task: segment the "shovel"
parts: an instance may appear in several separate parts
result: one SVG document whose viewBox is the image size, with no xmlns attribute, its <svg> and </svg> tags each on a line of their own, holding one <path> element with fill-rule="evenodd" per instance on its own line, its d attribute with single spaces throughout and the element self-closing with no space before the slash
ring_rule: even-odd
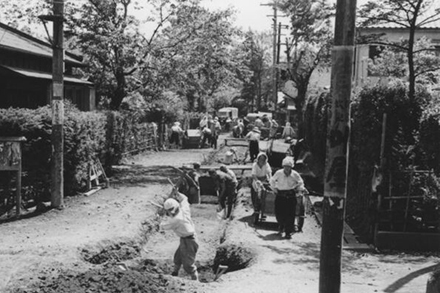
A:
<svg viewBox="0 0 440 293">
<path fill-rule="evenodd" d="M 228 266 L 226 265 L 219 265 L 219 268 L 218 266 L 217 271 L 215 275 L 214 280 L 215 281 L 223 274 L 225 273 L 228 268 Z"/>
</svg>

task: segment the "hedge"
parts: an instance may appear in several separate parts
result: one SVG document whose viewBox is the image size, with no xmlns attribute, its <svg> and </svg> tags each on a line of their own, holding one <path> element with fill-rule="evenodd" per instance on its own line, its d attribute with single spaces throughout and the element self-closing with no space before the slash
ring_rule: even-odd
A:
<svg viewBox="0 0 440 293">
<path fill-rule="evenodd" d="M 111 169 L 111 165 L 118 164 L 125 155 L 155 147 L 152 145 L 153 141 L 151 123 L 140 123 L 141 117 L 130 111 L 122 112 L 81 112 L 67 102 L 65 106 L 64 128 L 64 196 L 74 195 L 85 190 L 88 173 L 88 164 L 94 159 L 99 159 L 108 173 Z M 23 170 L 22 183 L 23 188 L 22 193 L 24 201 L 32 200 L 36 202 L 50 200 L 51 164 L 51 110 L 49 106 L 36 109 L 0 109 L 0 136 L 23 136 L 27 139 L 22 145 L 23 154 L 22 163 Z M 5 176 L 0 176 L 0 196 L 4 199 L 12 197 L 15 177 L 8 172 L 3 172 Z M 0 214 L 2 209 L 6 206 L 0 206 Z M 5 204 L 3 200 L 0 205 Z"/>
</svg>

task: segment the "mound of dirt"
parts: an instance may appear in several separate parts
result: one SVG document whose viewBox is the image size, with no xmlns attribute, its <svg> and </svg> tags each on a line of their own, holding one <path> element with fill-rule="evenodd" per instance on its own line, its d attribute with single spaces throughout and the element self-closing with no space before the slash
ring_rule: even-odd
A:
<svg viewBox="0 0 440 293">
<path fill-rule="evenodd" d="M 83 292 L 146 292 L 157 293 L 178 292 L 185 283 L 181 280 L 176 278 L 172 279 L 165 275 L 139 269 L 135 268 L 131 269 L 127 269 L 123 266 L 109 266 L 109 267 L 93 269 L 79 274 L 68 271 L 63 272 L 57 277 L 46 280 L 42 279 L 37 289 L 18 289 L 13 293 L 60 293 Z"/>
</svg>

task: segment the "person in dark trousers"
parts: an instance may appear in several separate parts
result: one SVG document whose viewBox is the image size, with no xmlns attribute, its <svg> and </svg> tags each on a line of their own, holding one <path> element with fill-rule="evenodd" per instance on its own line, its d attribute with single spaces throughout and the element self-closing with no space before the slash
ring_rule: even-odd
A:
<svg viewBox="0 0 440 293">
<path fill-rule="evenodd" d="M 190 206 L 187 197 L 173 189 L 172 194 L 164 203 L 163 205 L 166 215 L 164 221 L 161 222 L 160 227 L 164 230 L 172 230 L 180 239 L 180 243 L 174 255 L 174 268 L 172 274 L 173 276 L 177 276 L 181 267 L 183 266 L 184 270 L 190 275 L 192 280 L 198 280 L 198 275 L 197 268 L 195 264 L 196 256 L 199 246 L 196 239 L 196 233 L 194 224 L 191 218 Z"/>
<path fill-rule="evenodd" d="M 257 157 L 256 161 L 252 167 L 252 171 L 251 198 L 254 209 L 254 217 L 255 223 L 258 222 L 260 215 L 260 211 L 262 214 L 262 220 L 264 220 L 265 205 L 266 195 L 267 190 L 270 190 L 269 181 L 272 175 L 272 170 L 268 162 L 268 158 L 266 153 L 261 152 Z"/>
<path fill-rule="evenodd" d="M 281 234 L 285 232 L 285 239 L 291 239 L 291 235 L 294 231 L 294 227 L 296 211 L 296 205 L 297 201 L 296 197 L 297 193 L 305 190 L 304 182 L 299 173 L 293 170 L 294 162 L 292 157 L 285 157 L 282 162 L 282 169 L 276 171 L 270 180 L 270 184 L 276 196 L 275 199 L 275 214 L 279 227 L 279 233 Z"/>
<path fill-rule="evenodd" d="M 249 153 L 251 162 L 254 162 L 259 152 L 259 147 L 260 135 L 261 133 L 258 127 L 254 127 L 245 137 L 246 139 L 249 143 Z"/>
<path fill-rule="evenodd" d="M 218 194 L 219 208 L 225 210 L 226 210 L 226 218 L 229 218 L 232 212 L 233 202 L 234 204 L 236 194 L 237 182 L 228 174 L 221 171 L 217 171 L 214 169 L 210 169 L 208 172 L 210 177 L 214 180 L 214 184 Z"/>
</svg>

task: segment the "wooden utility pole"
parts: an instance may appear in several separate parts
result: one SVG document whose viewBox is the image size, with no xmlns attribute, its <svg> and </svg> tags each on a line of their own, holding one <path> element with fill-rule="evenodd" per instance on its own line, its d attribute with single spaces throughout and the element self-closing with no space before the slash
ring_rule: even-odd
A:
<svg viewBox="0 0 440 293">
<path fill-rule="evenodd" d="M 52 172 L 51 199 L 51 205 L 55 208 L 63 208 L 64 189 L 63 166 L 63 149 L 64 141 L 63 136 L 64 106 L 63 102 L 64 94 L 63 76 L 64 66 L 63 32 L 64 8 L 64 0 L 55 0 L 53 4 L 53 49 L 52 72 L 53 76 L 52 89 L 52 99 L 51 103 L 52 107 Z"/>
<path fill-rule="evenodd" d="M 278 91 L 277 86 L 277 71 L 278 73 L 277 66 L 277 15 L 277 4 L 275 0 L 273 7 L 274 14 L 273 17 L 273 28 L 274 26 L 273 35 L 273 72 L 272 70 L 273 77 L 272 75 L 273 81 L 273 94 L 274 110 L 277 111 L 278 102 L 277 91 Z"/>
<path fill-rule="evenodd" d="M 329 116 L 327 135 L 327 145 L 323 208 L 323 220 L 321 241 L 319 293 L 339 293 L 341 284 L 341 264 L 342 242 L 345 212 L 347 185 L 348 155 L 350 112 L 350 103 L 352 87 L 352 64 L 354 53 L 355 19 L 356 9 L 356 0 L 337 0 L 334 46 L 332 52 L 331 92 L 332 100 L 331 112 Z"/>
<path fill-rule="evenodd" d="M 273 90 L 272 88 L 273 93 L 272 100 L 273 98 L 275 112 L 277 109 L 277 57 L 277 16 L 278 18 L 277 9 L 277 4 L 278 6 L 277 0 L 275 0 L 271 3 L 267 4 L 261 4 L 259 5 L 266 6 L 272 6 L 273 10 L 273 15 L 269 15 L 272 17 L 273 23 L 273 62 L 272 79 L 273 85 L 272 83 Z"/>
</svg>

